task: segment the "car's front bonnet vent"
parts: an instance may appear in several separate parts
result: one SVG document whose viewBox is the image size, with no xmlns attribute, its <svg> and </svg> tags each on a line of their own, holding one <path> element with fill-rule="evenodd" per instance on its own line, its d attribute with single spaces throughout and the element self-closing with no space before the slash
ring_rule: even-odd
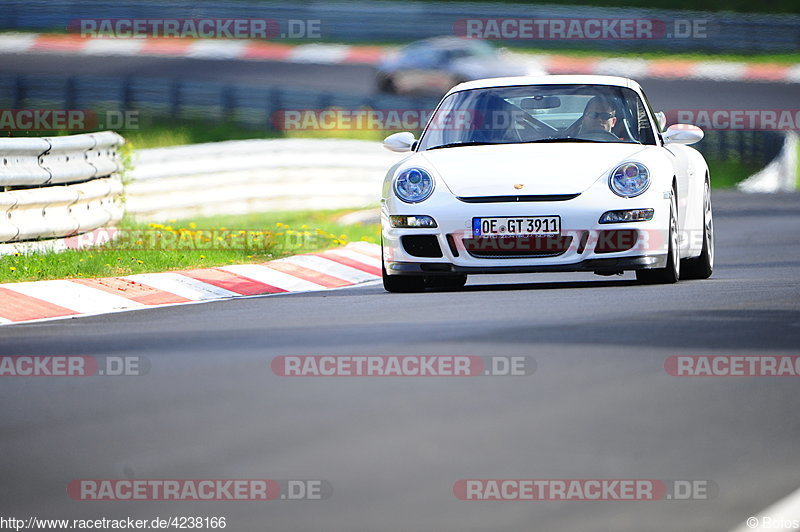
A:
<svg viewBox="0 0 800 532">
<path fill-rule="evenodd" d="M 472 256 L 478 258 L 518 258 L 541 257 L 552 257 L 564 254 L 569 248 L 572 242 L 573 236 L 520 236 L 512 237 L 466 238 L 462 240 L 465 250 Z"/>
<path fill-rule="evenodd" d="M 512 202 L 537 202 L 560 201 L 566 201 L 578 197 L 580 193 L 574 194 L 546 195 L 520 195 L 498 196 L 486 196 L 458 197 L 457 199 L 463 202 L 470 203 L 489 203 Z"/>
</svg>

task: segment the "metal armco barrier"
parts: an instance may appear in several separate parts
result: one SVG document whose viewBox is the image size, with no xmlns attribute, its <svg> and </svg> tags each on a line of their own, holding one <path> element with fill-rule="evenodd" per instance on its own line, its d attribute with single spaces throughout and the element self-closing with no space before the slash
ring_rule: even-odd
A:
<svg viewBox="0 0 800 532">
<path fill-rule="evenodd" d="M 139 150 L 134 159 L 134 169 L 126 186 L 126 213 L 139 220 L 161 221 L 169 219 L 222 214 L 241 214 L 250 212 L 359 207 L 374 205 L 379 197 L 381 184 L 387 170 L 404 156 L 386 151 L 378 142 L 353 140 L 280 139 L 233 141 L 176 147 Z"/>
<path fill-rule="evenodd" d="M 0 138 L 0 188 L 0 243 L 37 243 L 36 248 L 42 249 L 42 240 L 69 237 L 113 224 L 121 219 L 123 214 L 121 199 L 123 188 L 119 172 L 121 167 L 118 149 L 125 141 L 121 136 L 112 132 L 45 138 Z M 0 245 L 0 254 L 27 249 L 24 245 Z"/>
</svg>

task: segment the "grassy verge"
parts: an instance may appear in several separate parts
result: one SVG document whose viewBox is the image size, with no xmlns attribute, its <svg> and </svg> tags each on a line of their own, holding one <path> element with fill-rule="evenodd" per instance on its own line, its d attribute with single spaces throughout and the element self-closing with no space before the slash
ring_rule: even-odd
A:
<svg viewBox="0 0 800 532">
<path fill-rule="evenodd" d="M 736 161 L 713 159 L 708 158 L 707 162 L 711 179 L 712 188 L 716 189 L 731 188 L 751 175 L 759 171 L 762 167 L 756 164 L 749 164 Z"/>
<path fill-rule="evenodd" d="M 135 128 L 116 129 L 117 132 L 125 138 L 128 145 L 135 149 L 150 148 L 231 140 L 242 140 L 260 138 L 281 138 L 285 136 L 282 132 L 272 130 L 248 128 L 229 121 L 181 120 L 173 120 L 143 116 Z M 52 131 L 43 130 L 31 131 L 0 131 L 0 137 L 54 137 L 96 132 L 99 128 L 77 131 L 62 130 Z"/>
<path fill-rule="evenodd" d="M 139 129 L 134 129 L 118 132 L 125 137 L 127 142 L 137 149 L 223 141 L 230 140 L 242 140 L 258 138 L 280 138 L 284 136 L 279 132 L 270 130 L 246 128 L 231 122 L 171 121 L 161 119 L 144 122 Z"/>
<path fill-rule="evenodd" d="M 800 190 L 800 142 L 798 142 L 797 145 L 797 164 L 796 177 L 797 179 L 796 184 L 796 188 Z"/>
<path fill-rule="evenodd" d="M 248 263 L 257 263 L 292 255 L 340 246 L 352 241 L 379 242 L 379 227 L 375 225 L 342 225 L 336 221 L 349 210 L 331 211 L 302 211 L 283 213 L 267 213 L 238 216 L 221 216 L 159 224 L 147 224 L 122 221 L 119 236 L 113 243 L 85 250 L 69 250 L 61 253 L 21 254 L 0 257 L 0 283 L 52 279 L 105 277 Z"/>
<path fill-rule="evenodd" d="M 116 130 L 126 139 L 129 149 L 140 149 L 235 140 L 291 138 L 332 138 L 380 141 L 396 131 L 388 131 L 364 129 L 306 130 L 292 130 L 284 131 L 262 128 L 245 127 L 229 121 L 217 122 L 198 120 L 179 120 L 153 119 L 146 116 L 136 128 Z M 54 131 L 16 132 L 0 131 L 0 136 L 11 137 L 35 137 L 66 136 L 81 133 L 91 133 L 97 130 L 75 131 Z"/>
<path fill-rule="evenodd" d="M 140 149 L 233 140 L 293 138 L 331 138 L 381 141 L 387 136 L 396 131 L 362 130 L 301 130 L 283 131 L 247 128 L 230 122 L 216 123 L 209 123 L 202 121 L 180 121 L 180 122 L 157 120 L 139 129 L 119 132 L 134 149 Z"/>
</svg>

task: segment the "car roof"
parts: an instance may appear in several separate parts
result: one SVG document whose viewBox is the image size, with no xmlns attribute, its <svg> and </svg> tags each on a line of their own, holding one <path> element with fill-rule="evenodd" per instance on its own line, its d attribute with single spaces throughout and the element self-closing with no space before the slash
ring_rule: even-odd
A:
<svg viewBox="0 0 800 532">
<path fill-rule="evenodd" d="M 593 75 L 546 75 L 542 76 L 521 76 L 481 79 L 462 83 L 449 90 L 448 94 L 465 90 L 484 88 L 531 85 L 556 85 L 577 84 L 618 86 L 633 89 L 641 93 L 641 88 L 637 82 L 628 78 L 615 76 Z"/>
</svg>

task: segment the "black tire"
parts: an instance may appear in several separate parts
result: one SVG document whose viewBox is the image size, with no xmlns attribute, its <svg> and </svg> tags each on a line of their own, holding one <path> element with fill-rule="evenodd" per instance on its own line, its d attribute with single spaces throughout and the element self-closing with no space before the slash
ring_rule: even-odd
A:
<svg viewBox="0 0 800 532">
<path fill-rule="evenodd" d="M 384 289 L 389 292 L 396 293 L 412 293 L 424 291 L 426 285 L 424 276 L 393 275 L 393 276 L 388 275 L 382 264 L 382 278 Z"/>
<path fill-rule="evenodd" d="M 681 261 L 679 260 L 677 239 L 678 235 L 677 218 L 677 201 L 674 189 L 671 196 L 670 215 L 669 246 L 668 250 L 667 263 L 664 268 L 635 270 L 637 281 L 646 284 L 669 284 L 676 283 L 680 277 L 680 269 Z"/>
<path fill-rule="evenodd" d="M 432 288 L 450 290 L 456 290 L 464 287 L 467 281 L 467 274 L 455 274 L 457 275 L 437 276 L 432 276 L 427 279 L 427 285 Z"/>
<path fill-rule="evenodd" d="M 703 227 L 703 244 L 701 253 L 698 257 L 690 259 L 686 259 L 681 267 L 681 279 L 706 279 L 710 277 L 713 271 L 714 263 L 714 238 L 713 215 L 711 204 L 711 198 L 710 185 L 707 180 L 705 184 L 703 210 L 704 208 Z"/>
</svg>

